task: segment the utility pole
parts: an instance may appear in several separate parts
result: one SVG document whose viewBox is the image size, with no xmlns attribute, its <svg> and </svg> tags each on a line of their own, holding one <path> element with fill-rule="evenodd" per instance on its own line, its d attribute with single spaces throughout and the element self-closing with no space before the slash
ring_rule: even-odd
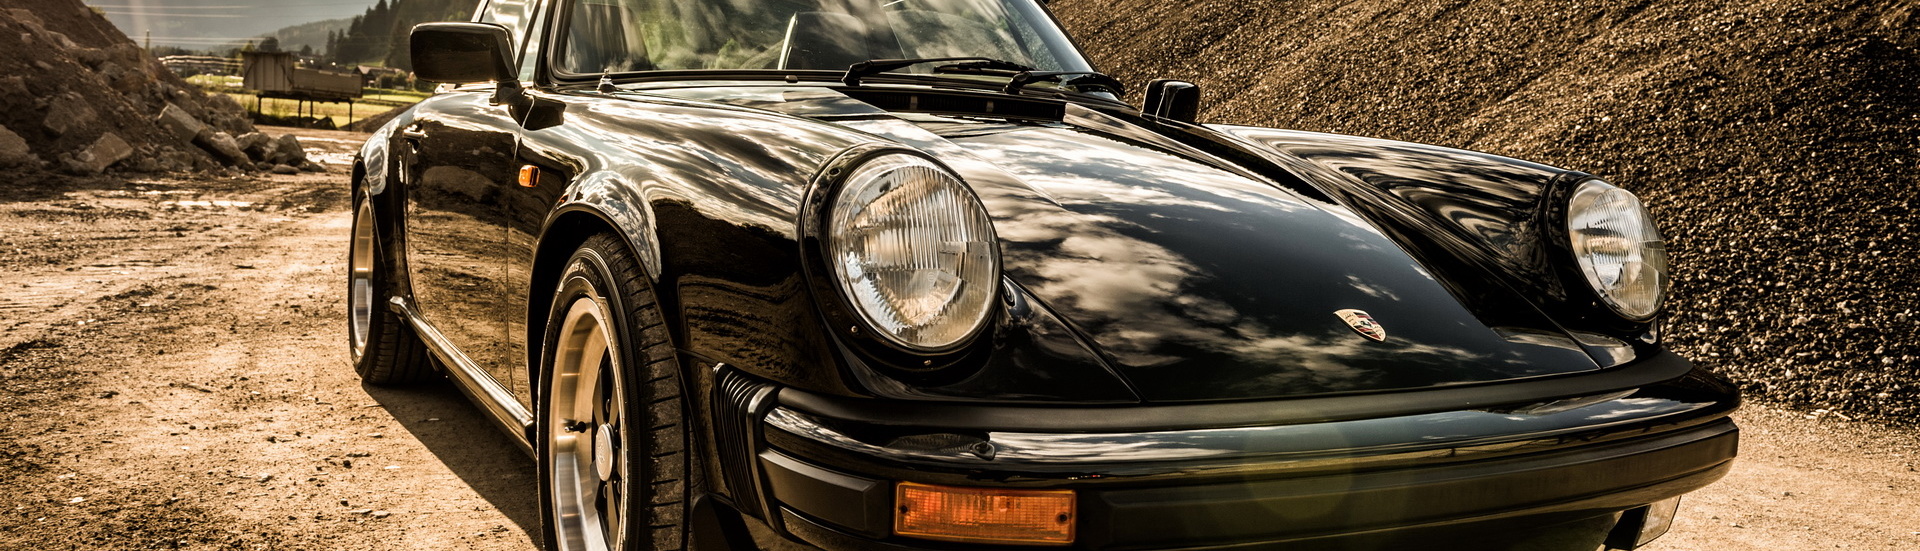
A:
<svg viewBox="0 0 1920 551">
<path fill-rule="evenodd" d="M 144 30 L 144 49 L 149 52 L 151 52 L 151 33 L 150 29 Z"/>
</svg>

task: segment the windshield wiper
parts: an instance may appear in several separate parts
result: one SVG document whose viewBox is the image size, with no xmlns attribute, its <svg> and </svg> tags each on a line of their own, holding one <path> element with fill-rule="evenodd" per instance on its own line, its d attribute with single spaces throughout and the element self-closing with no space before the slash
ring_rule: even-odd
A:
<svg viewBox="0 0 1920 551">
<path fill-rule="evenodd" d="M 1124 94 L 1124 88 L 1121 82 L 1111 76 L 1096 72 L 1088 71 L 1038 71 L 1028 70 L 1016 74 L 1003 89 L 1004 93 L 1017 95 L 1022 88 L 1033 82 L 1051 80 L 1061 76 L 1072 75 L 1082 75 L 1077 77 L 1063 81 L 1061 85 L 1071 85 L 1075 86 L 1092 85 L 1106 88 L 1118 96 Z"/>
<path fill-rule="evenodd" d="M 958 70 L 962 71 L 995 70 L 1026 73 L 1034 71 L 1034 68 L 1008 61 L 982 57 L 947 57 L 943 58 L 881 59 L 868 60 L 851 65 L 842 78 L 842 82 L 848 86 L 859 86 L 862 78 L 918 64 L 940 62 L 967 61 L 972 63 L 960 63 L 943 66 L 938 69 Z"/>
</svg>

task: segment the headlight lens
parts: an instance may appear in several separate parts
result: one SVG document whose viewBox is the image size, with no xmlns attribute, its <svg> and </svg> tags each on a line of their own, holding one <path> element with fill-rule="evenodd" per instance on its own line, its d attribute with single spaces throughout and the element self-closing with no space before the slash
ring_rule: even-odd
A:
<svg viewBox="0 0 1920 551">
<path fill-rule="evenodd" d="M 828 259 L 846 297 L 874 330 L 895 344 L 920 352 L 940 351 L 963 343 L 984 324 L 996 295 L 1000 264 L 991 221 L 976 196 L 955 176 L 922 157 L 890 153 L 867 162 L 852 173 L 832 201 L 827 240 Z"/>
<path fill-rule="evenodd" d="M 1668 283 L 1666 253 L 1663 241 L 1642 202 L 1629 191 L 1596 180 L 1581 183 L 1569 201 L 1568 220 L 1572 251 L 1589 283 L 1613 310 L 1624 317 L 1636 320 L 1648 319 L 1657 313 L 1664 299 Z"/>
</svg>

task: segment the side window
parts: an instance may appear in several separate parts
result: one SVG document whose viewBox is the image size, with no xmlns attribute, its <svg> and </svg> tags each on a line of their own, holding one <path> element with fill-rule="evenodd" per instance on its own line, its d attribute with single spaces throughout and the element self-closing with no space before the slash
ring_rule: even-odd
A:
<svg viewBox="0 0 1920 551">
<path fill-rule="evenodd" d="M 543 5 L 535 4 L 532 20 L 521 44 L 522 55 L 520 60 L 519 79 L 523 81 L 531 82 L 534 77 L 536 68 L 543 49 L 544 36 L 547 30 L 549 15 L 554 9 L 551 4 Z"/>
<path fill-rule="evenodd" d="M 479 22 L 500 24 L 509 30 L 509 35 L 515 38 L 516 42 L 523 41 L 528 27 L 529 0 L 492 0 L 481 10 Z"/>
<path fill-rule="evenodd" d="M 514 38 L 515 46 L 520 49 L 519 62 L 519 79 L 525 81 L 532 78 L 541 48 L 540 42 L 544 34 L 542 27 L 545 23 L 545 10 L 537 6 L 538 0 L 491 0 L 480 12 L 479 22 L 499 24 L 508 28 L 510 36 Z"/>
</svg>

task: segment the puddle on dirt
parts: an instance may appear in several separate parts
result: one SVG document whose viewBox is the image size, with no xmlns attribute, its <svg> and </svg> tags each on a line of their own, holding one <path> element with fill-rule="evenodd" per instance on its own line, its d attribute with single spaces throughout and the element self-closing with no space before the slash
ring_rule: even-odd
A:
<svg viewBox="0 0 1920 551">
<path fill-rule="evenodd" d="M 353 140 L 334 138 L 329 138 L 313 136 L 304 136 L 299 138 L 302 143 L 319 142 L 330 142 L 358 146 L 366 140 Z M 315 151 L 311 148 L 305 148 L 310 152 Z"/>
<path fill-rule="evenodd" d="M 171 200 L 161 202 L 161 208 L 171 210 L 240 210 L 244 211 L 261 210 L 268 210 L 263 206 L 258 206 L 257 202 L 247 201 L 217 200 Z"/>
<path fill-rule="evenodd" d="M 350 165 L 355 152 L 329 152 L 314 150 L 307 150 L 307 157 L 310 161 L 330 167 L 344 167 Z"/>
</svg>

